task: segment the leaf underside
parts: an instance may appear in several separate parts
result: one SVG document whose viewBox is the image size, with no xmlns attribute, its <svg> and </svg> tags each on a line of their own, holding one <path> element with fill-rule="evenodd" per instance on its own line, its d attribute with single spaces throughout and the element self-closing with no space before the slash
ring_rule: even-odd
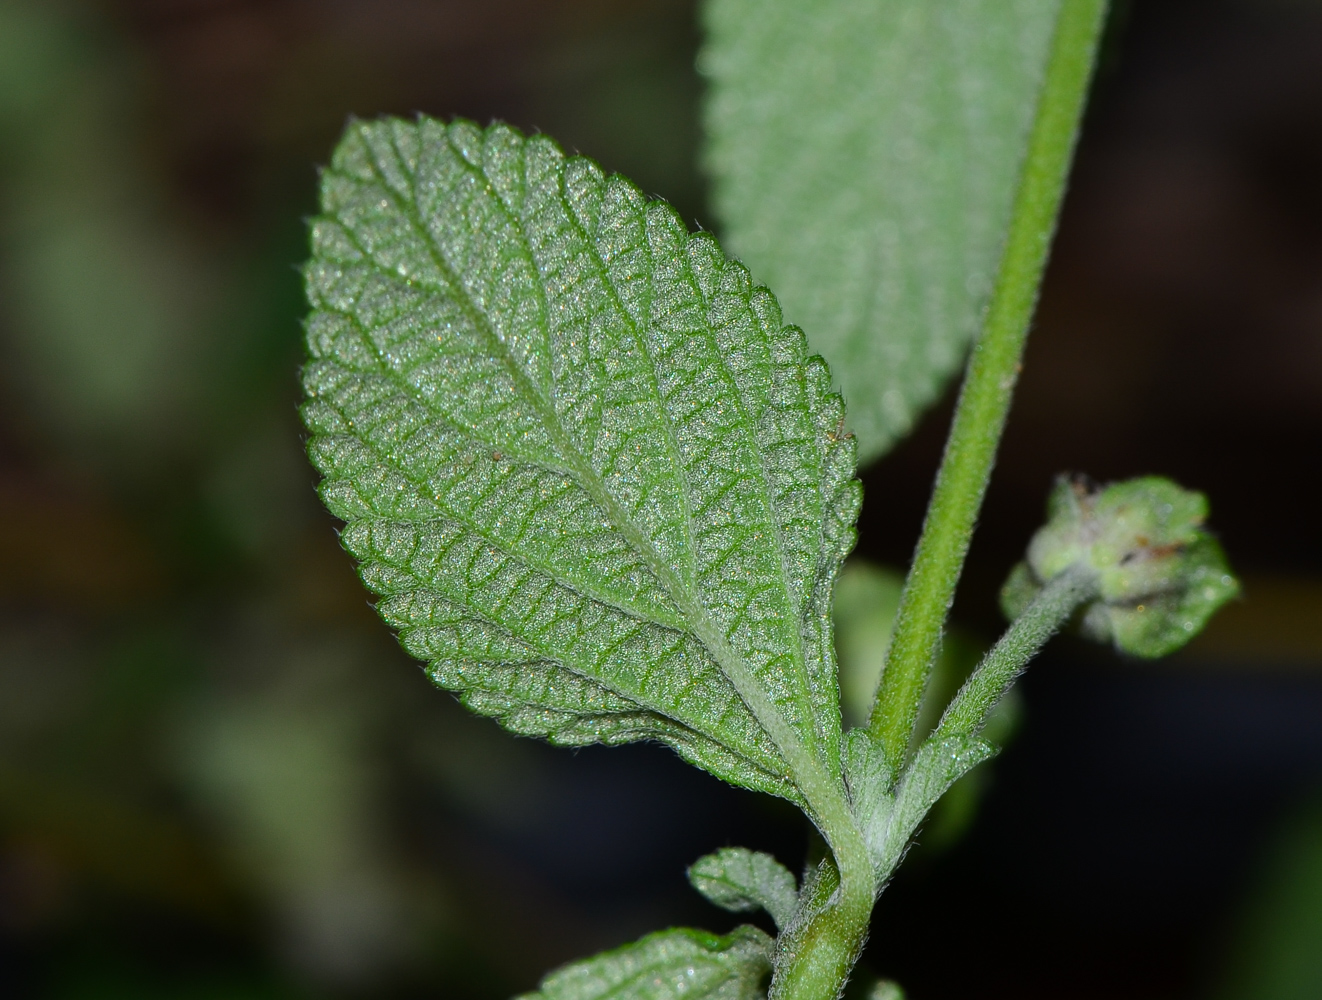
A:
<svg viewBox="0 0 1322 1000">
<path fill-rule="evenodd" d="M 728 244 L 758 278 L 774 287 L 789 319 L 809 331 L 812 349 L 825 355 L 841 384 L 864 462 L 879 456 L 904 434 L 958 367 L 992 287 L 1060 0 L 708 0 L 705 17 L 708 39 L 699 64 L 709 79 L 706 164 L 714 182 L 713 201 Z"/>
<path fill-rule="evenodd" d="M 861 488 L 853 477 L 854 447 L 824 361 L 808 357 L 802 332 L 783 325 L 776 300 L 706 234 L 690 235 L 672 210 L 583 158 L 568 158 L 546 137 L 525 137 L 509 127 L 421 119 L 351 123 L 322 180 L 322 214 L 312 224 L 304 415 L 324 502 L 346 525 L 341 536 L 387 621 L 436 682 L 513 731 L 564 745 L 660 740 L 691 762 L 733 783 L 802 801 L 785 754 L 791 742 L 838 776 L 840 723 L 829 619 L 830 584 L 852 543 Z"/>
<path fill-rule="evenodd" d="M 699 859 L 688 869 L 688 879 L 695 889 L 715 905 L 734 912 L 747 912 L 762 909 L 772 916 L 778 928 L 786 928 L 793 917 L 798 904 L 798 892 L 794 875 L 770 855 L 740 847 L 726 847 Z"/>
<path fill-rule="evenodd" d="M 771 969 L 771 939 L 758 928 L 743 924 L 725 938 L 686 928 L 674 928 L 651 934 L 637 942 L 566 966 L 546 976 L 536 993 L 526 994 L 516 1000 L 652 1000 L 751 1000 L 763 996 L 762 983 Z"/>
</svg>

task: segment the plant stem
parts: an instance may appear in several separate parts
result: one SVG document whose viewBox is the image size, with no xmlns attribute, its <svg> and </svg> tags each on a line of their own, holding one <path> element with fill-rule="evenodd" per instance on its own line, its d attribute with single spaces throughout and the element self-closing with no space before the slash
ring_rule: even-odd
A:
<svg viewBox="0 0 1322 1000">
<path fill-rule="evenodd" d="M 870 890 L 862 908 L 850 904 L 845 895 L 845 886 L 841 882 L 835 902 L 812 917 L 804 926 L 792 928 L 777 941 L 776 971 L 767 994 L 768 1000 L 833 1000 L 840 996 L 865 942 L 875 895 Z"/>
<path fill-rule="evenodd" d="M 906 583 L 869 728 L 882 747 L 893 774 L 900 774 L 913 734 L 919 708 L 964 561 L 1004 427 L 1064 188 L 1107 4 L 1105 0 L 1062 0 L 1000 268 L 981 334 L 972 349 L 954 420 L 910 573 Z"/>
<path fill-rule="evenodd" d="M 783 931 L 778 941 L 775 973 L 768 994 L 768 1000 L 832 1000 L 839 995 L 862 949 L 876 896 L 877 882 L 865 839 L 846 804 L 845 816 L 833 824 L 823 817 L 819 827 L 830 849 L 838 882 L 834 885 L 829 904 L 824 906 L 805 923 Z"/>
<path fill-rule="evenodd" d="M 982 729 L 991 713 L 1009 688 L 1037 653 L 1081 605 L 1097 596 L 1096 573 L 1085 567 L 1074 566 L 1059 574 L 1050 581 L 984 657 L 947 708 L 933 735 L 938 739 L 956 735 L 974 736 Z"/>
</svg>

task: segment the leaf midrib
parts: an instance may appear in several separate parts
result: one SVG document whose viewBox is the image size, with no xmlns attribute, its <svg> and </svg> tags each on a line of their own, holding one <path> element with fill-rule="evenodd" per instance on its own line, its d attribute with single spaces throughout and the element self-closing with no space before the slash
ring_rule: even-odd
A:
<svg viewBox="0 0 1322 1000">
<path fill-rule="evenodd" d="M 657 376 L 657 364 L 650 347 L 620 296 L 605 261 L 598 251 L 596 240 L 584 227 L 565 194 L 565 176 L 562 168 L 557 174 L 557 193 L 566 217 L 578 233 L 586 250 L 604 278 L 604 284 L 618 312 L 624 319 L 640 352 L 647 360 L 647 377 L 656 400 L 664 399 Z M 685 555 L 690 581 L 697 580 L 697 550 L 689 481 L 672 423 L 663 417 L 659 420 L 671 465 L 682 482 L 679 499 L 683 512 L 685 536 Z M 514 223 L 513 212 L 483 174 L 460 154 L 458 158 L 464 169 L 473 174 L 479 174 L 505 212 L 507 219 Z M 526 156 L 527 140 L 520 144 L 521 180 L 526 191 Z M 654 269 L 654 260 L 650 243 L 646 239 L 646 221 L 644 216 L 644 245 L 650 271 Z M 654 294 L 653 282 L 647 282 L 646 311 L 650 315 Z M 544 316 L 546 312 L 544 292 L 539 286 L 537 291 Z M 529 252 L 524 258 L 540 274 L 541 270 Z M 519 216 L 517 228 L 523 233 L 522 220 Z M 555 377 L 553 368 L 550 376 Z"/>
</svg>

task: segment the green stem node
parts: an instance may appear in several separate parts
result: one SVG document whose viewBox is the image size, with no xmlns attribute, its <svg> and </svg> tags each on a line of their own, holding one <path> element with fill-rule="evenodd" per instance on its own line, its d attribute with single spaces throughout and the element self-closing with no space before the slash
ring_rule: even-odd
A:
<svg viewBox="0 0 1322 1000">
<path fill-rule="evenodd" d="M 912 740 L 918 712 L 1003 431 L 1066 180 L 1107 4 L 1105 0 L 1063 0 L 1055 31 L 998 276 L 980 336 L 971 353 L 955 416 L 899 611 L 869 729 L 883 749 L 892 774 L 900 774 Z"/>
</svg>

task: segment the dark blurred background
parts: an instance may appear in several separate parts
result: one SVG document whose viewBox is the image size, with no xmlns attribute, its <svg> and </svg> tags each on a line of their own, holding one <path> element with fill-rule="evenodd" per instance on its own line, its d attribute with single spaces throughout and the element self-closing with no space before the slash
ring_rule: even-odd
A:
<svg viewBox="0 0 1322 1000">
<path fill-rule="evenodd" d="M 711 229 L 700 173 L 695 6 L 685 0 L 102 0 L 0 0 L 0 994 L 22 998 L 499 998 L 532 988 L 546 968 L 676 921 L 722 930 L 737 922 L 687 889 L 683 866 L 717 845 L 742 843 L 799 863 L 807 836 L 792 808 L 723 786 L 656 747 L 559 751 L 505 734 L 430 687 L 376 619 L 315 495 L 297 416 L 304 217 L 314 210 L 315 178 L 348 114 L 457 114 L 538 129 L 624 173 Z M 976 997 L 1271 999 L 1322 997 L 1322 525 L 1316 515 L 1322 423 L 1322 5 L 1295 0 L 1137 0 L 1117 8 L 1013 418 L 955 614 L 968 634 L 995 637 L 997 587 L 1036 525 L 1053 475 L 1069 469 L 1104 480 L 1158 471 L 1211 494 L 1215 523 L 1247 590 L 1190 649 L 1161 664 L 1126 662 L 1062 637 L 1026 678 L 1020 732 L 982 781 L 984 797 L 959 836 L 921 843 L 879 905 L 865 964 L 902 982 L 914 1000 Z M 914 543 L 951 408 L 949 398 L 904 445 L 867 472 L 860 552 L 902 567 Z"/>
</svg>

